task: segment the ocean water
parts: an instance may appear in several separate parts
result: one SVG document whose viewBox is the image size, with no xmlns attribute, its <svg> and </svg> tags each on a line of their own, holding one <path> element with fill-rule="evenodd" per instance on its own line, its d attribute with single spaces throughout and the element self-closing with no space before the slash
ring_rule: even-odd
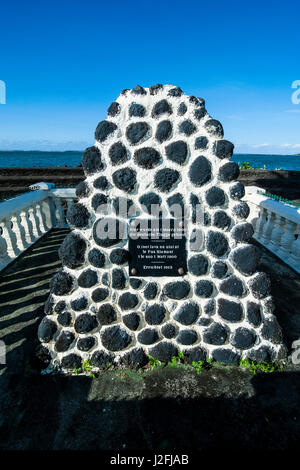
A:
<svg viewBox="0 0 300 470">
<path fill-rule="evenodd" d="M 47 152 L 43 151 L 0 151 L 0 167 L 31 167 L 35 166 L 40 167 L 49 167 L 62 166 L 64 165 L 74 167 L 78 165 L 81 161 L 83 151 L 51 151 Z M 244 162 L 248 162 L 254 168 L 260 167 L 271 170 L 276 169 L 300 171 L 300 156 L 292 155 L 237 154 L 234 154 L 231 160 L 234 161 L 240 165 Z"/>
</svg>

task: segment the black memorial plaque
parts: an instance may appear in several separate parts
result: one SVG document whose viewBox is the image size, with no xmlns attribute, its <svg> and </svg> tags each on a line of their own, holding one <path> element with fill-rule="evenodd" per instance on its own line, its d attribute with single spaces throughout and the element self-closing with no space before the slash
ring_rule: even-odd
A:
<svg viewBox="0 0 300 470">
<path fill-rule="evenodd" d="M 183 276 L 187 271 L 186 239 L 181 221 L 177 219 L 136 219 L 130 222 L 128 234 L 129 236 L 129 251 L 130 255 L 129 268 L 129 275 L 139 277 L 156 276 L 154 277 L 167 276 Z"/>
</svg>

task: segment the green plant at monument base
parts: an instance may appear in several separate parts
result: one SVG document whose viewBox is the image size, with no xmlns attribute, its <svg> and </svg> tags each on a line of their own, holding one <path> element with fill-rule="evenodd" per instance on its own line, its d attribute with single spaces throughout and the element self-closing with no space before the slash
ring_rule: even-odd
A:
<svg viewBox="0 0 300 470">
<path fill-rule="evenodd" d="M 267 361 L 263 361 L 260 363 L 255 363 L 254 361 L 250 361 L 247 359 L 242 359 L 240 362 L 240 366 L 241 366 L 247 369 L 252 373 L 255 375 L 259 372 L 264 373 L 272 373 L 276 371 L 282 371 L 285 365 L 281 364 L 269 363 Z"/>
<path fill-rule="evenodd" d="M 93 367 L 89 360 L 85 360 L 81 365 L 81 367 L 77 368 L 75 367 L 73 371 L 73 375 L 78 375 L 84 372 L 86 373 L 90 372 L 88 375 L 88 377 L 93 378 L 95 378 L 95 374 L 92 372 L 90 371 L 94 368 Z"/>
<path fill-rule="evenodd" d="M 171 358 L 170 365 L 173 366 L 183 363 L 184 359 L 184 355 L 183 352 L 179 351 L 177 356 L 174 356 Z"/>
<path fill-rule="evenodd" d="M 192 366 L 195 370 L 197 374 L 199 374 L 203 367 L 204 361 L 192 361 Z"/>
<path fill-rule="evenodd" d="M 152 371 L 153 369 L 162 365 L 161 361 L 160 361 L 156 359 L 152 356 L 148 354 L 149 362 L 149 364 L 151 368 Z"/>
</svg>

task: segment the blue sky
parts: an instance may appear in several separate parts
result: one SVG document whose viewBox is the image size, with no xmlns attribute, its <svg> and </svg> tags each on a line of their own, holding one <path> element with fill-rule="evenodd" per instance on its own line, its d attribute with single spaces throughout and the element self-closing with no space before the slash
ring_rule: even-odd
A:
<svg viewBox="0 0 300 470">
<path fill-rule="evenodd" d="M 0 104 L 0 149 L 82 149 L 94 142 L 93 132 L 98 122 L 105 118 L 106 110 L 123 88 L 130 88 L 137 84 L 148 86 L 158 83 L 179 85 L 186 93 L 205 97 L 208 112 L 223 123 L 226 138 L 234 142 L 237 152 L 300 154 L 300 104 L 292 104 L 292 82 L 300 80 L 299 59 L 300 48 L 299 21 L 299 9 L 295 2 L 255 1 L 250 2 L 185 0 L 118 1 L 64 0 L 48 2 L 22 1 L 2 2 L 0 8 L 1 28 L 0 79 L 6 83 L 6 104 Z"/>
</svg>

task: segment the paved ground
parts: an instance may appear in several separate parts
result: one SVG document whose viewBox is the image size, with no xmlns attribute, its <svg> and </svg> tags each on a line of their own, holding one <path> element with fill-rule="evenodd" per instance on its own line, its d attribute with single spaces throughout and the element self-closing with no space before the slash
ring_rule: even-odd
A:
<svg viewBox="0 0 300 470">
<path fill-rule="evenodd" d="M 0 278 L 0 338 L 6 342 L 8 349 L 6 366 L 0 366 L 0 449 L 60 449 L 159 450 L 164 451 L 184 449 L 205 450 L 216 446 L 237 449 L 284 449 L 295 447 L 300 440 L 300 368 L 290 363 L 283 372 L 254 376 L 236 367 L 226 367 L 216 366 L 197 375 L 191 368 L 184 366 L 173 367 L 169 366 L 150 371 L 137 372 L 112 370 L 103 372 L 95 379 L 83 377 L 40 376 L 34 356 L 38 323 L 43 315 L 42 306 L 47 297 L 50 278 L 60 267 L 57 251 L 67 231 L 52 231 L 20 259 L 4 272 Z M 300 276 L 262 249 L 262 268 L 271 275 L 272 288 L 277 307 L 275 312 L 282 327 L 289 352 L 293 341 L 300 338 Z"/>
</svg>

